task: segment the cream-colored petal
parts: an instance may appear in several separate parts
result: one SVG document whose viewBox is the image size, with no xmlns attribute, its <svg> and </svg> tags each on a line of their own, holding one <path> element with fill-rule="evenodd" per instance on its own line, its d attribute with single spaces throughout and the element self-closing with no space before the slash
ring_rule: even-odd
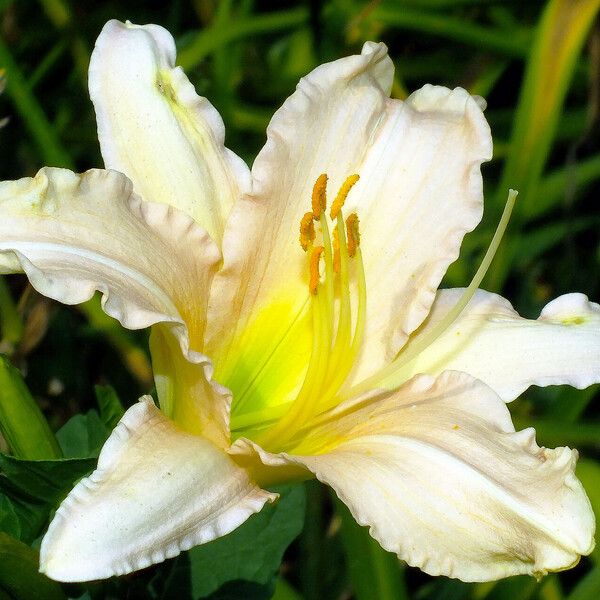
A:
<svg viewBox="0 0 600 600">
<path fill-rule="evenodd" d="M 179 342 L 164 348 L 163 353 L 173 352 L 173 361 L 181 361 L 184 356 L 192 362 L 197 391 L 201 387 L 204 392 L 194 405 L 203 418 L 180 421 L 189 431 L 203 434 L 222 446 L 230 431 L 225 421 L 229 403 L 229 395 L 216 386 L 207 384 L 211 377 L 211 366 L 202 351 L 208 289 L 220 259 L 219 251 L 207 234 L 188 216 L 167 205 L 143 202 L 133 193 L 131 182 L 118 172 L 92 170 L 80 176 L 66 170 L 45 168 L 36 177 L 0 183 L 0 272 L 25 271 L 32 284 L 41 293 L 69 305 L 87 301 L 97 289 L 103 293 L 103 309 L 128 328 L 139 329 L 161 322 L 166 336 Z M 165 393 L 160 398 L 166 414 L 174 414 L 174 409 Z M 215 423 L 219 423 L 220 434 L 213 430 Z"/>
<path fill-rule="evenodd" d="M 306 326 L 308 311 L 302 312 L 307 303 L 308 261 L 298 242 L 298 225 L 303 214 L 310 209 L 311 188 L 320 173 L 328 173 L 330 202 L 347 175 L 357 173 L 362 177 L 349 194 L 346 214 L 355 209 L 360 217 L 367 284 L 367 327 L 359 377 L 372 373 L 389 360 L 426 315 L 444 271 L 457 256 L 463 234 L 474 227 L 481 217 L 483 197 L 479 164 L 491 156 L 491 135 L 478 103 L 464 91 L 427 86 L 402 103 L 387 97 L 393 69 L 384 44 L 366 44 L 362 54 L 322 65 L 300 81 L 297 90 L 276 113 L 267 129 L 268 141 L 253 165 L 253 189 L 234 208 L 225 233 L 223 249 L 225 267 L 217 276 L 211 295 L 208 346 L 217 366 L 217 375 L 237 392 L 235 374 L 253 359 L 255 368 L 245 380 L 256 382 L 256 396 L 263 395 L 257 375 L 270 383 L 283 371 L 292 384 L 307 361 L 291 362 L 282 370 L 278 357 L 294 351 L 301 355 L 310 351 L 310 326 Z M 235 329 L 230 326 L 232 313 L 239 316 Z"/>
<path fill-rule="evenodd" d="M 131 183 L 125 176 L 117 172 L 94 170 L 79 175 L 63 169 L 44 168 L 34 177 L 0 183 L 0 273 L 24 271 L 40 293 L 67 304 L 76 304 L 88 300 L 97 289 L 103 293 L 103 309 L 129 329 L 144 328 L 159 322 L 169 323 L 175 330 L 185 353 L 190 349 L 201 352 L 205 320 L 207 291 L 220 259 L 219 251 L 208 235 L 187 216 L 165 205 L 143 202 L 133 193 Z"/>
<path fill-rule="evenodd" d="M 100 144 L 106 167 L 123 172 L 132 180 L 136 191 L 147 201 L 166 203 L 186 212 L 205 228 L 214 240 L 220 243 L 227 215 L 240 192 L 249 186 L 249 170 L 242 160 L 224 146 L 225 129 L 221 117 L 207 99 L 199 96 L 181 69 L 175 66 L 176 53 L 174 40 L 164 28 L 156 25 L 139 26 L 112 20 L 105 25 L 96 43 L 89 69 L 89 90 L 96 111 Z"/>
<path fill-rule="evenodd" d="M 533 429 L 515 432 L 506 405 L 489 387 L 463 373 L 447 372 L 434 379 L 428 376 L 417 377 L 395 392 L 372 394 L 350 409 L 338 408 L 337 417 L 299 436 L 299 445 L 285 454 L 257 453 L 276 474 L 287 462 L 308 468 L 323 482 L 331 486 L 350 509 L 359 524 L 369 526 L 371 534 L 387 550 L 432 575 L 444 575 L 470 581 L 493 580 L 516 574 L 541 574 L 570 567 L 593 549 L 594 518 L 587 496 L 574 474 L 577 452 L 568 448 L 547 449 L 536 446 Z"/>
<path fill-rule="evenodd" d="M 531 385 L 548 385 L 567 384 L 581 389 L 600 381 L 600 306 L 589 301 L 586 296 L 576 293 L 568 294 L 555 299 L 546 306 L 537 320 L 530 320 L 520 317 L 507 300 L 495 294 L 479 290 L 457 320 L 435 342 L 398 372 L 394 379 L 398 383 L 418 373 L 436 374 L 449 369 L 466 372 L 488 384 L 506 401 L 513 400 Z M 415 342 L 441 320 L 458 300 L 463 289 L 439 290 L 431 313 L 424 325 L 409 343 Z"/>
<path fill-rule="evenodd" d="M 276 495 L 261 490 L 228 456 L 205 439 L 182 432 L 156 408 L 148 396 L 128 410 L 102 449 L 97 468 L 90 476 L 80 481 L 60 506 L 42 542 L 40 557 L 41 571 L 58 581 L 87 581 L 125 574 L 162 561 L 192 547 L 225 535 L 240 525 L 250 516 L 275 499 Z"/>
<path fill-rule="evenodd" d="M 187 432 L 205 437 L 219 448 L 226 450 L 230 445 L 230 420 L 231 392 L 216 382 L 212 377 L 213 373 L 212 363 L 202 363 L 192 362 L 181 352 L 180 345 L 171 331 L 163 323 L 153 326 L 150 338 L 150 348 L 155 384 L 162 411 L 172 419 L 176 424 Z"/>
</svg>

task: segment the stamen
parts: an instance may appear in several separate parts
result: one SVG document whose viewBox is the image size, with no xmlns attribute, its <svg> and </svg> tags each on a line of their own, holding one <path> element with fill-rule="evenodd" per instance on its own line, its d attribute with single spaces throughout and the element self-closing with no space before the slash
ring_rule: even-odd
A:
<svg viewBox="0 0 600 600">
<path fill-rule="evenodd" d="M 360 239 L 357 216 L 353 213 L 348 219 L 348 233 L 342 213 L 342 207 L 351 189 L 359 179 L 357 174 L 347 178 L 337 195 L 330 214 L 335 221 L 332 232 L 325 212 L 327 175 L 323 174 L 314 183 L 312 197 L 312 211 L 304 215 L 300 224 L 300 243 L 303 249 L 309 253 L 309 286 L 313 323 L 313 346 L 309 363 L 302 385 L 294 400 L 290 402 L 275 423 L 256 433 L 252 438 L 265 447 L 283 449 L 290 440 L 289 433 L 322 413 L 323 406 L 336 401 L 339 389 L 351 370 L 361 343 L 364 328 L 366 291 L 359 247 Z M 351 302 L 352 289 L 350 283 L 350 259 L 355 256 L 359 264 L 356 269 L 358 281 L 358 305 L 356 309 L 356 323 L 353 328 L 353 314 Z M 322 239 L 319 246 L 312 246 L 318 232 Z M 315 222 L 318 218 L 320 226 L 317 231 Z M 324 269 L 320 266 L 323 258 Z"/>
<path fill-rule="evenodd" d="M 333 268 L 335 273 L 339 273 L 340 271 L 341 260 L 340 255 L 340 246 L 338 229 L 334 227 L 333 232 L 333 238 L 332 242 L 333 252 Z"/>
<path fill-rule="evenodd" d="M 307 212 L 301 220 L 300 227 L 300 244 L 304 251 L 307 251 L 312 244 L 315 239 L 315 234 L 314 217 L 312 212 Z"/>
<path fill-rule="evenodd" d="M 347 241 L 348 253 L 349 257 L 354 257 L 358 248 L 360 245 L 360 240 L 359 221 L 358 217 L 356 213 L 351 213 L 346 220 Z"/>
<path fill-rule="evenodd" d="M 314 248 L 311 254 L 310 258 L 309 275 L 310 273 L 309 286 L 309 290 L 311 294 L 316 295 L 318 290 L 318 286 L 320 281 L 320 270 L 319 268 L 321 256 L 325 249 L 323 246 L 319 246 Z"/>
<path fill-rule="evenodd" d="M 341 210 L 348 195 L 351 189 L 357 182 L 360 178 L 358 174 L 355 174 L 350 176 L 345 180 L 340 189 L 334 201 L 331 206 L 330 213 L 331 219 L 336 219 Z"/>
<path fill-rule="evenodd" d="M 315 220 L 318 220 L 326 209 L 326 189 L 328 178 L 327 174 L 323 173 L 317 179 L 313 187 L 312 196 L 312 211 Z"/>
</svg>

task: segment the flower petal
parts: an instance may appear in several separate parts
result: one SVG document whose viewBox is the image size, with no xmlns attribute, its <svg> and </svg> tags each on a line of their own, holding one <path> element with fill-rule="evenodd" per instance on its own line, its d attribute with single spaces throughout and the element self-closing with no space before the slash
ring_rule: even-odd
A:
<svg viewBox="0 0 600 600">
<path fill-rule="evenodd" d="M 600 381 L 600 305 L 590 302 L 584 294 L 573 293 L 559 297 L 546 305 L 537 321 L 520 317 L 507 300 L 495 294 L 479 290 L 460 316 L 436 341 L 397 374 L 395 383 L 407 380 L 417 373 L 437 374 L 448 369 L 466 372 L 488 384 L 506 401 L 513 400 L 531 385 L 548 385 L 567 384 L 581 389 Z M 430 316 L 413 340 L 426 334 L 457 302 L 463 290 L 439 290 Z"/>
<path fill-rule="evenodd" d="M 224 146 L 225 131 L 221 117 L 209 101 L 198 95 L 180 67 L 175 68 L 175 43 L 170 34 L 162 27 L 155 25 L 137 26 L 112 20 L 105 25 L 97 41 L 90 64 L 89 79 L 90 94 L 96 110 L 99 140 L 106 167 L 124 172 L 133 182 L 136 192 L 148 201 L 167 203 L 189 214 L 206 229 L 214 240 L 220 243 L 226 218 L 241 189 L 249 187 L 249 171 L 243 161 Z"/>
<path fill-rule="evenodd" d="M 192 547 L 209 541 L 229 533 L 277 496 L 259 489 L 249 478 L 246 472 L 205 439 L 182 432 L 167 419 L 153 404 L 151 398 L 147 397 L 128 410 L 102 449 L 97 468 L 90 476 L 80 481 L 59 508 L 42 543 L 40 556 L 41 570 L 50 577 L 62 581 L 85 581 L 125 574 L 164 560 Z"/>
<path fill-rule="evenodd" d="M 131 182 L 121 173 L 93 169 L 80 176 L 63 169 L 44 168 L 35 177 L 0 183 L 0 273 L 25 271 L 32 284 L 40 293 L 67 304 L 75 304 L 88 300 L 97 289 L 103 293 L 103 309 L 129 329 L 140 329 L 160 322 L 164 336 L 177 342 L 162 350 L 173 354 L 170 361 L 188 360 L 196 364 L 188 368 L 194 371 L 194 419 L 181 407 L 176 411 L 166 392 L 159 395 L 161 405 L 167 414 L 175 418 L 191 432 L 204 435 L 223 448 L 228 444 L 229 429 L 228 424 L 229 393 L 210 381 L 212 368 L 207 358 L 201 354 L 209 286 L 220 259 L 219 251 L 206 233 L 188 216 L 166 205 L 142 202 L 132 191 Z"/>
<path fill-rule="evenodd" d="M 593 550 L 594 516 L 583 488 L 573 473 L 577 452 L 564 447 L 552 450 L 537 447 L 532 429 L 515 432 L 506 406 L 489 387 L 463 373 L 446 372 L 434 380 L 428 376 L 417 377 L 396 392 L 374 394 L 344 413 L 341 406 L 336 417 L 302 436 L 299 445 L 287 454 L 273 455 L 257 452 L 263 461 L 276 471 L 284 468 L 284 462 L 308 467 L 321 481 L 331 486 L 350 509 L 359 524 L 369 526 L 371 534 L 387 550 L 432 575 L 445 575 L 469 581 L 493 580 L 516 574 L 540 574 L 573 566 L 581 556 Z"/>
<path fill-rule="evenodd" d="M 184 351 L 201 350 L 205 319 L 207 290 L 220 258 L 219 251 L 206 233 L 187 216 L 167 206 L 142 202 L 132 191 L 131 182 L 120 173 L 93 169 L 79 176 L 65 169 L 43 168 L 35 177 L 0 183 L 0 273 L 25 271 L 34 287 L 41 293 L 66 304 L 76 304 L 88 300 L 96 290 L 103 292 L 103 309 L 129 329 L 140 329 L 159 322 L 166 322 L 175 327 Z"/>
<path fill-rule="evenodd" d="M 285 343 L 272 353 L 279 341 L 292 339 L 302 352 L 311 351 L 304 337 L 306 319 L 299 319 L 307 300 L 308 262 L 298 243 L 298 223 L 310 207 L 311 189 L 320 173 L 328 173 L 330 201 L 347 176 L 357 172 L 361 177 L 347 199 L 347 211 L 356 210 L 361 221 L 361 245 L 365 262 L 368 294 L 365 343 L 359 377 L 375 371 L 395 354 L 408 335 L 424 320 L 444 271 L 457 256 L 463 235 L 481 219 L 482 204 L 481 161 L 491 158 L 491 134 L 477 102 L 464 91 L 427 86 L 403 102 L 388 97 L 393 68 L 384 44 L 366 44 L 362 54 L 322 65 L 300 81 L 297 90 L 275 114 L 267 130 L 268 140 L 252 167 L 253 189 L 234 208 L 225 233 L 223 248 L 225 266 L 215 280 L 211 297 L 207 346 L 226 381 L 250 351 L 269 358 L 269 365 L 255 360 L 256 370 L 263 375 L 274 364 L 281 373 L 277 355 L 290 352 Z M 281 309 L 275 318 L 260 321 L 254 315 L 268 314 L 273 306 Z M 298 377 L 298 370 L 290 363 L 285 376 Z M 239 316 L 237 328 L 230 328 L 232 312 Z M 390 319 L 401 311 L 400 320 Z"/>
<path fill-rule="evenodd" d="M 155 384 L 161 410 L 186 432 L 203 436 L 223 451 L 230 447 L 230 420 L 231 392 L 213 379 L 213 368 L 210 362 L 191 362 L 181 351 L 178 341 L 163 323 L 153 326 L 150 337 L 150 348 Z"/>
</svg>

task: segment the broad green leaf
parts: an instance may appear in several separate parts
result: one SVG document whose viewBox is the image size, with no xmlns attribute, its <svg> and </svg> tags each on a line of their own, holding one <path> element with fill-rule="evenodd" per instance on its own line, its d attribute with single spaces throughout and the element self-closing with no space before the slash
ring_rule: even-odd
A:
<svg viewBox="0 0 600 600">
<path fill-rule="evenodd" d="M 273 582 L 262 584 L 246 581 L 234 581 L 226 584 L 208 597 L 208 600 L 270 600 L 273 596 L 275 590 L 275 586 Z"/>
<path fill-rule="evenodd" d="M 9 509 L 16 515 L 20 529 L 20 540 L 30 543 L 38 537 L 47 524 L 50 514 L 71 489 L 76 481 L 91 471 L 96 465 L 96 459 L 37 461 L 22 460 L 11 456 L 0 454 L 0 496 L 4 505 L 9 504 Z M 9 526 L 15 529 L 15 524 L 9 520 Z"/>
<path fill-rule="evenodd" d="M 20 539 L 21 533 L 21 528 L 18 516 L 12 502 L 6 497 L 0 494 L 0 531 L 9 534 L 13 537 Z"/>
<path fill-rule="evenodd" d="M 279 500 L 272 505 L 266 505 L 261 512 L 251 517 L 240 527 L 226 536 L 195 548 L 189 551 L 192 582 L 192 594 L 195 599 L 208 596 L 229 582 L 241 580 L 261 586 L 270 586 L 279 567 L 284 551 L 302 529 L 305 507 L 305 494 L 302 485 L 275 487 L 280 496 Z M 222 594 L 221 599 L 229 597 Z"/>
<path fill-rule="evenodd" d="M 71 459 L 82 458 L 94 458 L 98 456 L 101 448 L 108 437 L 111 430 L 108 428 L 95 410 L 91 410 L 84 414 L 78 414 L 73 417 L 57 432 L 56 436 L 63 452 L 64 456 Z"/>
<path fill-rule="evenodd" d="M 123 415 L 125 411 L 121 402 L 115 390 L 110 386 L 103 386 L 97 385 L 95 388 L 95 392 L 100 412 L 100 418 L 108 430 L 112 431 Z"/>
<path fill-rule="evenodd" d="M 39 554 L 28 546 L 6 534 L 0 533 L 0 591 L 5 593 L 7 598 L 14 600 L 67 600 L 59 584 L 38 572 L 39 564 Z"/>
<path fill-rule="evenodd" d="M 30 460 L 45 459 L 56 459 L 62 456 L 58 443 L 38 405 L 31 395 L 19 371 L 10 364 L 6 358 L 0 355 L 0 430 L 8 443 L 12 452 L 16 457 Z"/>
<path fill-rule="evenodd" d="M 286 579 L 281 576 L 279 576 L 276 582 L 275 589 L 272 600 L 303 600 L 301 594 L 297 591 L 288 583 Z"/>
</svg>

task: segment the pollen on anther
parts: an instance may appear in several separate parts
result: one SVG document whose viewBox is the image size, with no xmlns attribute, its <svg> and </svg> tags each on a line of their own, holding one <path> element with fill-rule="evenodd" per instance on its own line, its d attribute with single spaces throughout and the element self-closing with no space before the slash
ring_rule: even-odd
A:
<svg viewBox="0 0 600 600">
<path fill-rule="evenodd" d="M 315 238 L 316 232 L 315 234 L 314 217 L 312 212 L 307 212 L 301 220 L 300 225 L 300 236 L 299 238 L 301 246 L 305 252 L 308 250 Z"/>
<path fill-rule="evenodd" d="M 326 208 L 326 189 L 328 178 L 327 174 L 323 173 L 317 179 L 313 187 L 312 196 L 312 210 L 314 218 L 318 220 Z"/>
<path fill-rule="evenodd" d="M 317 294 L 318 286 L 320 279 L 320 272 L 319 268 L 321 256 L 324 251 L 324 246 L 319 246 L 314 248 L 311 254 L 310 259 L 310 266 L 309 271 L 310 275 L 309 284 L 309 290 L 311 294 L 315 295 Z"/>
<path fill-rule="evenodd" d="M 330 213 L 330 217 L 333 219 L 337 218 L 351 189 L 357 182 L 360 178 L 359 174 L 353 174 L 346 178 L 339 191 L 334 201 L 331 206 Z"/>
<path fill-rule="evenodd" d="M 360 245 L 360 240 L 359 221 L 358 217 L 356 213 L 351 213 L 346 220 L 347 242 L 348 251 L 348 255 L 351 257 L 355 256 L 357 250 Z"/>
</svg>

